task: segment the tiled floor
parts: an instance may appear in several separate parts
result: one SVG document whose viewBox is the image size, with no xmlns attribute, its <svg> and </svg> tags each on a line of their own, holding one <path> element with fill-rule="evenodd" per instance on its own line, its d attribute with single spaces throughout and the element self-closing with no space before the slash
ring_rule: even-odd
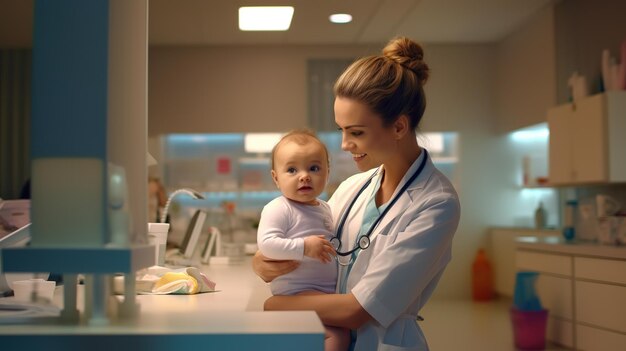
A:
<svg viewBox="0 0 626 351">
<path fill-rule="evenodd" d="M 433 299 L 428 302 L 421 312 L 425 320 L 419 323 L 425 334 L 431 351 L 511 351 L 516 350 L 513 341 L 513 332 L 509 317 L 510 299 L 499 299 L 491 302 L 475 303 L 469 300 L 455 300 Z M 552 345 L 547 345 L 546 350 L 554 351 L 567 349 Z"/>
</svg>

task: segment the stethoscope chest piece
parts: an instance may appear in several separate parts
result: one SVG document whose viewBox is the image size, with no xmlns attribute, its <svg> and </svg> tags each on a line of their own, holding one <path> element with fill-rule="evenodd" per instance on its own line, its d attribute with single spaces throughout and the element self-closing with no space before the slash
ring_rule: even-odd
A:
<svg viewBox="0 0 626 351">
<path fill-rule="evenodd" d="M 363 250 L 367 249 L 370 245 L 370 240 L 368 236 L 363 236 L 359 239 L 358 244 L 358 245 L 361 250 Z"/>
<path fill-rule="evenodd" d="M 370 240 L 368 236 L 361 236 L 358 241 L 358 248 L 362 250 L 363 250 L 367 249 L 370 245 Z M 336 236 L 331 238 L 330 242 L 331 246 L 336 250 L 334 251 L 338 251 L 342 248 L 341 240 L 337 237 Z M 342 253 L 337 252 L 341 255 L 344 253 Z M 350 254 L 354 251 L 350 252 L 348 253 Z"/>
</svg>

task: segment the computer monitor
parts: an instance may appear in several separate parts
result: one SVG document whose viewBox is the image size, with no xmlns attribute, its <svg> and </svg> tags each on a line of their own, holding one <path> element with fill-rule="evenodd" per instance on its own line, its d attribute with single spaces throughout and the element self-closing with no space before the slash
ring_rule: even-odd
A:
<svg viewBox="0 0 626 351">
<path fill-rule="evenodd" d="M 201 252 L 201 262 L 206 264 L 210 262 L 211 256 L 222 256 L 221 247 L 221 234 L 218 228 L 214 227 L 209 227 L 209 234 Z"/>
<path fill-rule="evenodd" d="M 206 211 L 200 210 L 196 210 L 189 223 L 184 237 L 182 243 L 180 247 L 180 253 L 186 258 L 191 258 L 194 253 L 204 225 L 207 215 Z"/>
</svg>

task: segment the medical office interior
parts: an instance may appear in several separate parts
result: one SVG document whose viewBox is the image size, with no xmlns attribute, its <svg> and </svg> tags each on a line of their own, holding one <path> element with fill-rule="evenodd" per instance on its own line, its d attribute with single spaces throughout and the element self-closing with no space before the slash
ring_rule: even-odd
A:
<svg viewBox="0 0 626 351">
<path fill-rule="evenodd" d="M 432 350 L 515 350 L 517 336 L 511 308 L 519 301 L 520 271 L 537 273 L 531 277 L 542 309 L 546 310 L 545 348 L 551 350 L 621 350 L 626 343 L 626 181 L 626 85 L 626 2 L 607 0 L 507 0 L 471 1 L 401 0 L 276 1 L 148 0 L 139 14 L 148 30 L 141 39 L 128 39 L 141 61 L 138 70 L 121 71 L 116 88 L 146 84 L 132 104 L 146 119 L 127 128 L 132 112 L 118 121 L 118 131 L 138 128 L 139 139 L 127 138 L 113 154 L 131 153 L 120 168 L 133 208 L 118 220 L 139 228 L 146 223 L 168 222 L 166 248 L 160 252 L 164 267 L 195 267 L 206 276 L 198 294 L 125 296 L 117 308 L 121 314 L 150 316 L 166 330 L 168 314 L 191 316 L 186 327 L 196 333 L 206 332 L 207 315 L 230 316 L 219 329 L 227 333 L 255 334 L 241 325 L 268 324 L 261 309 L 270 289 L 251 271 L 251 256 L 256 250 L 256 228 L 262 207 L 279 194 L 270 176 L 269 152 L 280 134 L 295 128 L 311 127 L 330 150 L 331 176 L 323 198 L 328 199 L 341 181 L 357 171 L 349 154 L 341 150 L 341 136 L 334 125 L 332 84 L 354 58 L 377 53 L 394 35 L 405 35 L 423 44 L 432 75 L 425 87 L 427 107 L 418 139 L 458 191 L 463 215 L 453 242 L 453 258 L 419 322 Z M 8 234 L 31 222 L 33 212 L 10 230 L 7 219 L 15 209 L 29 211 L 27 180 L 60 171 L 51 164 L 31 163 L 32 146 L 43 156 L 42 143 L 30 138 L 46 134 L 31 133 L 32 98 L 41 62 L 37 61 L 33 36 L 37 27 L 35 6 L 47 1 L 0 0 L 0 194 L 3 225 L 0 268 L 7 265 Z M 286 5 L 295 7 L 291 26 L 285 31 L 241 31 L 236 27 L 239 6 Z M 66 275 L 20 273 L 19 278 L 57 278 L 53 301 L 58 306 L 76 300 L 95 306 L 87 314 L 100 317 L 106 326 L 107 298 L 93 292 L 85 297 L 63 294 L 61 281 L 76 277 L 73 267 Z M 303 326 L 288 326 L 278 314 L 269 313 L 277 329 L 260 331 L 279 339 L 283 333 L 320 334 L 314 316 L 303 313 Z M 0 339 L 32 333 L 28 323 L 1 322 L 14 317 L 0 311 Z M 129 282 L 108 283 L 101 273 L 83 277 L 105 295 L 121 285 L 131 290 Z M 36 206 L 63 207 L 73 194 L 49 191 L 41 181 L 34 194 L 55 194 L 56 198 Z M 0 305 L 14 301 L 11 273 L 2 271 Z M 123 251 L 133 255 L 159 260 L 159 250 L 153 247 Z M 353 21 L 338 24 L 327 21 L 331 13 L 350 13 Z M 475 293 L 480 274 L 488 274 L 486 296 Z M 149 245 L 145 232 L 120 245 Z M 482 273 L 475 257 L 483 249 L 490 264 Z M 71 163 L 77 173 L 93 174 L 92 164 Z M 163 188 L 161 199 L 146 188 L 150 178 Z M 44 237 L 35 243 L 55 248 L 55 237 Z M 123 36 L 109 23 L 109 37 Z M 115 70 L 114 59 L 108 58 L 109 75 Z M 131 263 L 126 278 L 141 267 Z M 67 12 L 72 0 L 58 6 Z M 64 135 L 50 135 L 45 138 L 62 140 Z M 102 1 L 113 9 L 116 0 Z M 48 220 L 51 225 L 68 225 Z"/>
</svg>

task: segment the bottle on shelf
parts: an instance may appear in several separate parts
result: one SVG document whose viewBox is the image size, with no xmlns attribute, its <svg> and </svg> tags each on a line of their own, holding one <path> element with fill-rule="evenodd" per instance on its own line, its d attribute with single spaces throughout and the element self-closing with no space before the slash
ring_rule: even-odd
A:
<svg viewBox="0 0 626 351">
<path fill-rule="evenodd" d="M 531 169 L 530 171 L 531 164 L 531 160 L 529 156 L 524 156 L 522 159 L 522 180 L 523 186 L 530 186 L 531 184 Z"/>
<path fill-rule="evenodd" d="M 546 226 L 546 212 L 543 206 L 543 202 L 540 201 L 534 215 L 535 227 L 537 229 L 544 229 Z"/>
<path fill-rule="evenodd" d="M 485 250 L 481 248 L 478 251 L 472 266 L 472 297 L 474 301 L 487 301 L 492 300 L 495 296 L 493 282 L 493 273 L 491 264 L 487 257 Z"/>
</svg>

